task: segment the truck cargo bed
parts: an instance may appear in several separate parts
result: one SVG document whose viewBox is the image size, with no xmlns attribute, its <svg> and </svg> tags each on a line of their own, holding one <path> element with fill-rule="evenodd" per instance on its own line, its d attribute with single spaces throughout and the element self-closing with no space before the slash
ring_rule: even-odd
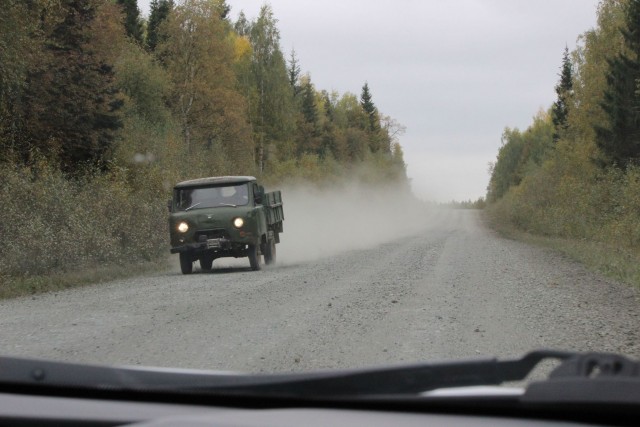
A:
<svg viewBox="0 0 640 427">
<path fill-rule="evenodd" d="M 274 226 L 279 224 L 278 229 L 279 232 L 282 228 L 281 224 L 284 219 L 283 206 L 282 200 L 281 191 L 274 191 L 265 193 L 265 199 L 263 204 L 266 209 L 266 218 L 268 226 Z"/>
</svg>

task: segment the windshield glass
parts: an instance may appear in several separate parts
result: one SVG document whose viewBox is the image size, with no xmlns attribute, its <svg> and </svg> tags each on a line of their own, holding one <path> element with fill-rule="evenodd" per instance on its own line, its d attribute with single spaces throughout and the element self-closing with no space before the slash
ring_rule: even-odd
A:
<svg viewBox="0 0 640 427">
<path fill-rule="evenodd" d="M 2 0 L 0 10 L 0 354 L 112 365 L 142 365 L 263 373 L 352 368 L 481 357 L 518 358 L 532 350 L 609 351 L 640 358 L 640 0 L 406 0 L 390 1 L 344 0 Z"/>
<path fill-rule="evenodd" d="M 217 186 L 197 188 L 183 188 L 175 190 L 175 198 L 177 210 L 182 211 L 193 209 L 213 208 L 224 206 L 243 206 L 248 204 L 248 184 L 241 184 L 229 186 Z"/>
</svg>

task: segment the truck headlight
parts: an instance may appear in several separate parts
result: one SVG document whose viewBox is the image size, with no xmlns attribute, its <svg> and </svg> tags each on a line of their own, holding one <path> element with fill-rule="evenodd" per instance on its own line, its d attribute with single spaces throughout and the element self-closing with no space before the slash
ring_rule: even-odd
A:
<svg viewBox="0 0 640 427">
<path fill-rule="evenodd" d="M 233 220 L 233 223 L 234 227 L 238 228 L 238 229 L 242 227 L 244 225 L 244 221 L 242 218 L 238 217 Z"/>
<path fill-rule="evenodd" d="M 189 227 L 187 223 L 185 222 L 180 222 L 178 225 L 177 229 L 182 233 L 186 233 L 188 231 Z"/>
</svg>

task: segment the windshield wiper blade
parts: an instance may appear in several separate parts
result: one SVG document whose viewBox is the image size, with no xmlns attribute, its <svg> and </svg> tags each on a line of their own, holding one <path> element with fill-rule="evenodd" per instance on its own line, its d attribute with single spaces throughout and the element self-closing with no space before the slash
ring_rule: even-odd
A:
<svg viewBox="0 0 640 427">
<path fill-rule="evenodd" d="M 539 362 L 547 358 L 567 359 L 580 353 L 541 350 L 529 353 L 520 359 L 510 360 L 485 359 L 353 370 L 261 375 L 223 374 L 204 371 L 196 371 L 157 369 L 144 369 L 125 367 L 110 367 L 6 357 L 0 359 L 0 383 L 36 384 L 88 388 L 176 392 L 223 393 L 238 395 L 291 396 L 302 397 L 322 397 L 418 394 L 432 389 L 480 385 L 498 385 L 508 381 L 518 381 L 526 378 Z"/>
<path fill-rule="evenodd" d="M 522 402 L 537 403 L 582 402 L 640 403 L 640 363 L 617 355 L 540 350 L 531 352 L 519 359 L 509 360 L 485 359 L 399 366 L 368 369 L 282 374 L 252 375 L 191 370 L 177 370 L 154 368 L 110 367 L 6 357 L 0 359 L 0 387 L 15 384 L 32 386 L 37 385 L 97 390 L 113 390 L 245 397 L 317 399 L 353 399 L 382 397 L 421 396 L 427 391 L 446 388 L 494 385 L 524 380 L 542 360 L 559 359 L 563 363 L 551 373 L 549 380 L 529 384 L 523 396 L 518 397 Z"/>
<path fill-rule="evenodd" d="M 196 203 L 188 207 L 184 210 L 185 212 L 188 211 L 193 208 L 201 204 L 203 202 L 199 202 L 197 203 Z"/>
<path fill-rule="evenodd" d="M 524 380 L 542 360 L 549 359 L 566 360 L 581 353 L 549 350 L 539 350 L 528 353 L 522 358 L 513 360 L 481 359 L 426 364 L 406 365 L 368 369 L 277 375 L 254 376 L 246 385 L 241 381 L 237 384 L 220 385 L 209 388 L 210 391 L 241 392 L 251 391 L 252 393 L 274 395 L 319 397 L 391 395 L 414 395 L 435 389 L 474 386 L 499 385 L 508 382 Z"/>
</svg>

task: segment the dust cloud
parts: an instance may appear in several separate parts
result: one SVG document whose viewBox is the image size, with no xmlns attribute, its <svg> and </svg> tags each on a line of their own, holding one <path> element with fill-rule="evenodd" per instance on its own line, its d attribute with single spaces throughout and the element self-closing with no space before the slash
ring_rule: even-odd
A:
<svg viewBox="0 0 640 427">
<path fill-rule="evenodd" d="M 438 210 L 419 201 L 407 191 L 391 188 L 380 189 L 369 186 L 352 184 L 338 189 L 325 190 L 309 187 L 281 187 L 284 209 L 284 231 L 281 235 L 281 243 L 277 246 L 279 264 L 293 264 L 320 258 L 351 250 L 370 248 L 401 237 L 418 233 L 429 227 L 432 222 L 434 210 Z"/>
</svg>

